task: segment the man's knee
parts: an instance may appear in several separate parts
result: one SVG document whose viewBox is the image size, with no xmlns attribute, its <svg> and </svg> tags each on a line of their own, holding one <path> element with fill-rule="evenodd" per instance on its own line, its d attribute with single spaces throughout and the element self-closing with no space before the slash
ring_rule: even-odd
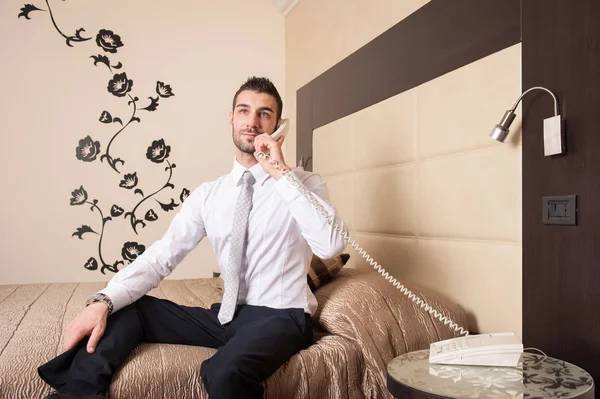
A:
<svg viewBox="0 0 600 399">
<path fill-rule="evenodd" d="M 200 374 L 203 383 L 208 392 L 211 392 L 210 387 L 223 387 L 229 384 L 240 385 L 252 384 L 252 385 L 261 383 L 258 371 L 246 364 L 239 358 L 225 360 L 217 359 L 213 357 L 204 361 L 201 365 Z"/>
<path fill-rule="evenodd" d="M 235 379 L 237 373 L 235 367 L 230 363 L 221 362 L 217 365 L 211 358 L 204 361 L 201 365 L 200 373 L 202 381 L 207 389 L 211 385 L 220 385 L 224 383 L 231 383 L 232 379 Z"/>
</svg>

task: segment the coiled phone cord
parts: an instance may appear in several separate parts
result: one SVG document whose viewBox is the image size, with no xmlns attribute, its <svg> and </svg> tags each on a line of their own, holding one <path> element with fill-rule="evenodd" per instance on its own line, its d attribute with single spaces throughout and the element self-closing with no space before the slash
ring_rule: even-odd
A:
<svg viewBox="0 0 600 399">
<path fill-rule="evenodd" d="M 310 192 L 305 189 L 292 173 L 285 171 L 278 161 L 272 159 L 269 155 L 259 151 L 256 155 L 261 160 L 268 160 L 269 164 L 273 166 L 283 174 L 303 195 L 314 207 L 318 212 L 336 231 L 340 233 L 347 243 L 358 253 L 384 278 L 412 301 L 436 319 L 448 326 L 453 330 L 461 335 L 467 336 L 470 332 L 459 325 L 439 312 L 418 296 L 411 291 L 390 274 L 380 265 L 362 248 L 335 222 L 334 218 L 329 218 L 327 212 L 323 207 L 313 196 Z"/>
</svg>

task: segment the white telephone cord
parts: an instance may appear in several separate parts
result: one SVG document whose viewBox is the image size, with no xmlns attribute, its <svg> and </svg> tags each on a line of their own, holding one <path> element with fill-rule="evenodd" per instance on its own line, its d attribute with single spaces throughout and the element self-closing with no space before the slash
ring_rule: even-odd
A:
<svg viewBox="0 0 600 399">
<path fill-rule="evenodd" d="M 285 171 L 278 161 L 272 159 L 269 155 L 259 151 L 256 155 L 259 159 L 263 160 L 267 159 L 269 163 L 282 173 L 303 195 L 335 230 L 340 233 L 347 243 L 367 261 L 378 273 L 412 301 L 431 315 L 461 335 L 467 336 L 470 332 L 443 315 L 418 296 L 412 292 L 390 274 L 380 265 L 343 230 L 335 221 L 333 217 L 329 218 L 327 212 L 319 202 L 314 198 L 310 192 L 305 189 L 292 173 Z"/>
</svg>

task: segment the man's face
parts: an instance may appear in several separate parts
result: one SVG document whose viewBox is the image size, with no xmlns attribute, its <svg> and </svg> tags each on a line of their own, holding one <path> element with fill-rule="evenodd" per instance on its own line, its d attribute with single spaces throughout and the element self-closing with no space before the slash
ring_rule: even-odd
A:
<svg viewBox="0 0 600 399">
<path fill-rule="evenodd" d="M 234 108 L 230 116 L 230 123 L 232 127 L 232 134 L 234 143 L 239 150 L 245 153 L 252 154 L 255 152 L 254 139 L 257 135 L 264 133 L 273 133 L 277 124 L 277 104 L 275 99 L 272 95 L 264 93 L 259 93 L 248 90 L 244 90 L 238 94 Z"/>
</svg>

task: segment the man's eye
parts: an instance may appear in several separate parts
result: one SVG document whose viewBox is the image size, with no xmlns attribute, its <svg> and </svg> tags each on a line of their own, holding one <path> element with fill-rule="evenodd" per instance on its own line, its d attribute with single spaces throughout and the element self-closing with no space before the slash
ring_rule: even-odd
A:
<svg viewBox="0 0 600 399">
<path fill-rule="evenodd" d="M 249 112 L 245 109 L 241 108 L 240 110 L 239 108 L 239 113 L 245 114 Z"/>
<path fill-rule="evenodd" d="M 261 112 L 261 116 L 265 118 L 269 118 L 272 116 L 268 113 L 266 112 L 263 112 L 262 114 Z"/>
</svg>

